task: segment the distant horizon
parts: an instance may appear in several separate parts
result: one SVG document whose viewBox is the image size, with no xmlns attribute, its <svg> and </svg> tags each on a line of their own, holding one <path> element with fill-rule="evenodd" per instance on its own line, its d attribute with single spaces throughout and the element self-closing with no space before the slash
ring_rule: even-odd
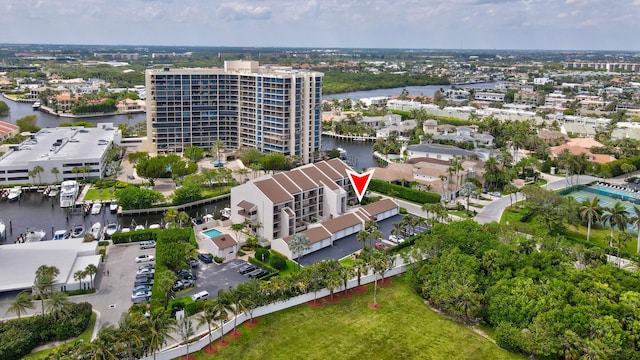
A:
<svg viewBox="0 0 640 360">
<path fill-rule="evenodd" d="M 640 11 L 640 0 L 597 1 L 575 0 L 394 0 L 371 0 L 367 1 L 345 0 L 143 0 L 87 1 L 73 0 L 23 1 L 10 0 L 4 2 L 0 16 L 4 29 L 12 29 L 3 34 L 3 41 L 13 44 L 115 44 L 149 46 L 207 47 L 247 47 L 401 49 L 459 49 L 469 51 L 484 49 L 559 51 L 640 51 L 636 36 L 640 31 L 637 15 Z"/>
<path fill-rule="evenodd" d="M 387 50 L 436 51 L 449 51 L 453 52 L 472 51 L 485 51 L 496 52 L 503 51 L 507 52 L 511 51 L 520 52 L 599 52 L 603 53 L 618 52 L 638 52 L 638 60 L 640 63 L 640 50 L 626 49 L 612 49 L 608 50 L 604 49 L 546 49 L 524 48 L 418 48 L 396 47 L 350 47 L 344 46 L 340 47 L 334 46 L 323 47 L 309 46 L 260 46 L 238 45 L 169 45 L 147 44 L 133 44 L 81 43 L 22 43 L 0 42 L 0 46 L 8 45 L 9 46 L 61 46 L 84 47 L 155 47 L 178 48 L 200 48 L 204 49 L 219 48 L 244 49 L 297 49 L 312 50 L 316 49 L 321 50 Z"/>
</svg>

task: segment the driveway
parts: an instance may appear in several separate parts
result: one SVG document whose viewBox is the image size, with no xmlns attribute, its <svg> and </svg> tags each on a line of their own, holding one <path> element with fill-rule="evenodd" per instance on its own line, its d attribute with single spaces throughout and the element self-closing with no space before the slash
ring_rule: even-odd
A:
<svg viewBox="0 0 640 360">
<path fill-rule="evenodd" d="M 210 294 L 210 298 L 216 298 L 219 290 L 227 290 L 231 287 L 235 287 L 241 283 L 249 281 L 249 279 L 238 273 L 238 268 L 248 262 L 239 259 L 235 259 L 230 261 L 219 264 L 214 263 L 206 264 L 201 262 L 196 269 L 196 274 L 197 278 L 195 282 L 196 286 L 184 292 L 180 292 L 176 297 L 181 297 L 193 294 L 205 290 Z"/>
</svg>

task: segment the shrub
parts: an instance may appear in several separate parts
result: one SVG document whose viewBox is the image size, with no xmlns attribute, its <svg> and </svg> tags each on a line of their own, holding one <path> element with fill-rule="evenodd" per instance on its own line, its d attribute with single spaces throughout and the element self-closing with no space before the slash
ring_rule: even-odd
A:
<svg viewBox="0 0 640 360">
<path fill-rule="evenodd" d="M 216 256 L 213 257 L 214 262 L 218 263 L 219 264 L 223 262 L 223 258 Z"/>
<path fill-rule="evenodd" d="M 273 255 L 270 257 L 269 264 L 274 268 L 278 270 L 283 270 L 285 269 L 287 265 L 286 260 L 285 258 L 279 255 Z"/>
<path fill-rule="evenodd" d="M 399 213 L 404 215 L 407 214 L 408 214 L 408 212 L 406 208 L 402 207 L 399 208 Z"/>
<path fill-rule="evenodd" d="M 435 193 L 426 192 L 390 183 L 381 180 L 371 179 L 369 186 L 370 190 L 382 193 L 388 195 L 393 192 L 397 197 L 421 204 L 428 203 L 436 203 L 440 202 L 440 195 Z"/>
<path fill-rule="evenodd" d="M 158 229 L 146 229 L 142 230 L 125 233 L 121 233 L 121 232 L 113 234 L 111 238 L 114 244 L 136 242 L 152 240 L 156 240 Z"/>
<path fill-rule="evenodd" d="M 254 265 L 258 267 L 268 271 L 273 274 L 277 274 L 280 272 L 279 271 L 269 265 L 258 260 L 253 257 L 249 257 L 249 262 Z M 263 280 L 269 277 L 268 275 L 262 278 Z"/>
<path fill-rule="evenodd" d="M 98 246 L 107 246 L 109 245 L 109 241 L 99 241 L 98 244 Z"/>
<path fill-rule="evenodd" d="M 188 316 L 194 315 L 196 312 L 196 305 L 192 298 L 190 296 L 186 296 L 174 300 L 171 304 L 169 308 L 170 308 L 175 304 L 180 304 L 182 305 L 184 310 L 185 310 L 185 315 Z"/>
<path fill-rule="evenodd" d="M 241 257 L 242 256 L 246 255 L 247 254 L 243 251 L 241 250 L 237 252 L 237 256 Z"/>
<path fill-rule="evenodd" d="M 260 248 L 256 250 L 254 257 L 258 260 L 262 261 L 264 263 L 268 263 L 270 255 L 270 251 L 264 248 Z"/>
</svg>

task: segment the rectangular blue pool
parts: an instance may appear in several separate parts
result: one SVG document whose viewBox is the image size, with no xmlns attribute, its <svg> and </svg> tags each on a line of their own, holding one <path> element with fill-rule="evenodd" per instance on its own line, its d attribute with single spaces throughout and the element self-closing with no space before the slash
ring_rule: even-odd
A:
<svg viewBox="0 0 640 360">
<path fill-rule="evenodd" d="M 208 229 L 208 230 L 201 232 L 205 235 L 211 238 L 214 238 L 222 234 L 221 232 L 215 229 Z"/>
</svg>

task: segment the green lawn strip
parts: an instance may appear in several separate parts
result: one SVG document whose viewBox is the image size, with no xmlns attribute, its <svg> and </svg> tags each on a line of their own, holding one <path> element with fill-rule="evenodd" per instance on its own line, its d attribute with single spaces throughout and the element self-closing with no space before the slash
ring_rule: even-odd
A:
<svg viewBox="0 0 640 360">
<path fill-rule="evenodd" d="M 90 342 L 91 338 L 94 328 L 96 320 L 96 314 L 94 311 L 91 316 L 90 322 L 88 328 L 81 334 L 76 338 L 72 340 L 76 342 L 80 340 L 85 343 Z M 50 348 L 39 351 L 35 353 L 32 353 L 22 358 L 24 359 L 29 360 L 35 360 L 44 359 L 52 352 L 60 346 L 56 346 Z"/>
<path fill-rule="evenodd" d="M 411 290 L 407 281 L 401 278 L 394 278 L 392 287 L 379 289 L 378 302 L 382 305 L 380 310 L 370 310 L 368 306 L 373 297 L 373 285 L 368 285 L 368 293 L 341 300 L 336 304 L 327 304 L 321 308 L 313 308 L 305 304 L 261 317 L 257 328 L 253 329 L 241 325 L 242 336 L 238 339 L 231 339 L 228 347 L 219 347 L 219 353 L 210 357 L 202 352 L 196 353 L 196 359 L 210 359 L 215 357 L 223 359 L 368 359 L 522 359 L 522 357 L 508 352 L 462 325 L 438 315 L 426 306 L 422 299 Z"/>
<path fill-rule="evenodd" d="M 99 189 L 92 188 L 87 191 L 87 192 L 83 199 L 83 200 L 88 201 L 92 201 L 99 200 L 104 201 L 108 200 L 115 199 L 115 194 L 113 188 L 109 188 Z"/>
<path fill-rule="evenodd" d="M 287 275 L 296 271 L 297 271 L 297 265 L 296 263 L 292 261 L 287 259 L 286 262 L 287 265 L 285 269 L 281 270 L 279 274 L 280 276 Z"/>
<path fill-rule="evenodd" d="M 470 202 L 470 206 L 478 208 L 484 208 L 484 205 L 482 205 L 478 203 Z"/>
</svg>

